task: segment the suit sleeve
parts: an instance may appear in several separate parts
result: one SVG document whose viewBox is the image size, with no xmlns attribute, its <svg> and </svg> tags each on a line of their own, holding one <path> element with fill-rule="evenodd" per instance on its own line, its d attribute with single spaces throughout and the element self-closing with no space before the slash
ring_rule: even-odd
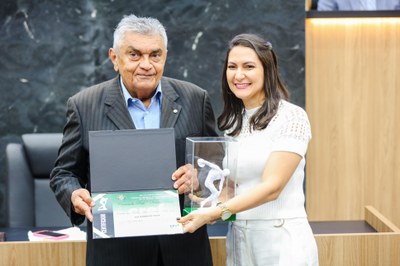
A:
<svg viewBox="0 0 400 266">
<path fill-rule="evenodd" d="M 204 110 L 203 114 L 204 114 L 203 120 L 204 130 L 204 136 L 218 136 L 218 135 L 215 128 L 216 124 L 214 112 L 211 104 L 209 96 L 207 91 L 205 91 L 204 96 L 203 106 Z"/>
<path fill-rule="evenodd" d="M 78 214 L 73 210 L 71 199 L 71 195 L 74 190 L 87 186 L 88 155 L 83 146 L 83 140 L 81 124 L 81 119 L 77 107 L 72 98 L 70 98 L 67 103 L 67 122 L 65 126 L 62 143 L 60 147 L 55 165 L 50 175 L 50 187 L 53 190 L 58 201 L 68 216 L 69 216 L 72 223 L 78 225 L 82 223 L 85 217 Z"/>
</svg>

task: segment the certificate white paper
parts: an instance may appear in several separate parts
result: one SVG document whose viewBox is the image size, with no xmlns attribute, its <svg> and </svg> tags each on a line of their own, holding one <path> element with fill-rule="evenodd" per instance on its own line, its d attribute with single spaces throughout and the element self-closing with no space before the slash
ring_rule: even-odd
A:
<svg viewBox="0 0 400 266">
<path fill-rule="evenodd" d="M 142 190 L 141 191 L 98 193 L 92 193 L 92 196 L 96 203 L 92 210 L 93 214 L 93 238 L 104 238 L 154 235 L 181 234 L 184 232 L 181 224 L 177 222 L 177 218 L 182 216 L 180 215 L 179 196 L 176 190 Z"/>
</svg>

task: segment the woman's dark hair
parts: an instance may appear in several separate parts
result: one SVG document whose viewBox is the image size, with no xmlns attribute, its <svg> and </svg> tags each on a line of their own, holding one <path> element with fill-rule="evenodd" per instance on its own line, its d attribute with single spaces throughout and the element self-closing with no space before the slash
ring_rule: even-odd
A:
<svg viewBox="0 0 400 266">
<path fill-rule="evenodd" d="M 222 75 L 222 93 L 224 104 L 223 110 L 221 114 L 218 118 L 218 128 L 222 131 L 230 129 L 229 136 L 235 136 L 240 133 L 242 126 L 242 120 L 244 112 L 244 106 L 242 100 L 236 97 L 231 91 L 228 84 L 226 73 L 229 54 L 232 49 L 237 46 L 247 47 L 253 49 L 262 63 L 264 70 L 264 83 L 265 101 L 258 111 L 250 118 L 250 130 L 260 130 L 266 128 L 269 123 L 278 110 L 278 106 L 281 99 L 289 100 L 289 93 L 282 80 L 279 75 L 278 68 L 277 58 L 273 50 L 271 44 L 255 34 L 241 34 L 234 37 L 231 41 L 225 59 Z"/>
</svg>

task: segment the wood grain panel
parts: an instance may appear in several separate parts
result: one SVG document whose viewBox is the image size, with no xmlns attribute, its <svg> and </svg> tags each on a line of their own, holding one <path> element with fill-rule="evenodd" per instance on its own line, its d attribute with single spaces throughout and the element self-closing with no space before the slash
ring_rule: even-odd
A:
<svg viewBox="0 0 400 266">
<path fill-rule="evenodd" d="M 315 237 L 317 243 L 319 255 L 319 262 L 321 266 L 341 266 L 345 265 L 360 266 L 393 265 L 400 265 L 400 230 L 383 215 L 372 206 L 365 206 L 365 217 L 366 221 L 375 228 L 382 229 L 375 233 L 341 234 L 316 234 Z M 86 249 L 86 241 L 61 241 L 59 242 L 4 242 L 0 243 L 0 265 L 15 266 L 34 265 L 47 266 L 57 265 L 62 266 L 76 266 L 85 265 Z M 210 237 L 210 242 L 213 259 L 214 266 L 226 266 L 226 256 L 225 237 Z M 331 231 L 336 231 L 334 227 Z"/>
<path fill-rule="evenodd" d="M 396 233 L 384 233 L 372 234 L 354 234 L 332 235 L 315 235 L 318 247 L 320 266 L 341 266 L 345 265 L 358 266 L 397 265 L 400 265 L 399 249 L 400 247 L 400 234 Z"/>
<path fill-rule="evenodd" d="M 366 206 L 365 209 L 365 221 L 370 225 L 378 232 L 395 232 L 400 233 L 400 229 L 384 216 L 373 207 L 371 206 Z"/>
<path fill-rule="evenodd" d="M 43 266 L 82 266 L 86 265 L 86 241 L 63 241 L 61 242 L 4 242 L 0 243 L 0 265 L 15 266 L 34 266 L 38 265 Z"/>
<path fill-rule="evenodd" d="M 216 266 L 226 266 L 226 237 L 210 237 L 210 244 L 212 253 L 213 265 Z"/>
<path fill-rule="evenodd" d="M 373 205 L 378 209 L 396 225 L 400 226 L 400 97 L 400 18 L 379 18 L 325 19 L 306 19 L 306 107 L 312 127 L 313 137 L 308 150 L 306 172 L 306 205 L 310 220 L 344 220 L 363 219 L 364 205 Z"/>
<path fill-rule="evenodd" d="M 0 265 L 15 266 L 34 266 L 38 265 L 43 266 L 82 266 L 86 265 L 86 241 L 67 241 L 53 242 L 0 242 Z M 210 242 L 213 258 L 213 265 L 218 266 L 226 266 L 226 258 L 225 237 L 210 237 Z"/>
</svg>

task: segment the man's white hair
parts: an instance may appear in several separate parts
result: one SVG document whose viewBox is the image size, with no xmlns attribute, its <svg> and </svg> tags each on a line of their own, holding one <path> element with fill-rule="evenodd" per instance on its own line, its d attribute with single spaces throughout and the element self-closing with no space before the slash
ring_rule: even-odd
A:
<svg viewBox="0 0 400 266">
<path fill-rule="evenodd" d="M 164 42 L 165 48 L 167 48 L 168 40 L 165 28 L 157 19 L 149 17 L 138 17 L 132 14 L 131 15 L 125 16 L 123 18 L 119 23 L 116 28 L 114 32 L 113 49 L 119 54 L 119 46 L 121 42 L 122 42 L 126 32 L 131 32 L 144 35 L 157 35 L 161 36 Z"/>
</svg>

